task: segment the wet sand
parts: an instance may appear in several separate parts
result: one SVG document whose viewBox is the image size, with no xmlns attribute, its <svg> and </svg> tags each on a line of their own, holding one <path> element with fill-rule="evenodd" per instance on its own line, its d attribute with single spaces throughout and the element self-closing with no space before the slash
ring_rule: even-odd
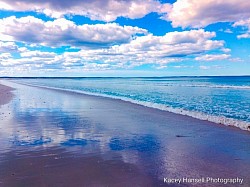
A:
<svg viewBox="0 0 250 187">
<path fill-rule="evenodd" d="M 9 102 L 5 101 L 0 109 L 0 186 L 6 187 L 19 186 L 250 186 L 249 172 L 250 168 L 250 133 L 234 128 L 154 109 L 149 108 L 118 100 L 54 90 L 31 87 L 4 81 L 2 82 L 16 90 L 11 91 L 15 96 Z M 215 183 L 192 183 L 170 184 L 164 183 L 164 178 L 184 178 L 182 177 L 193 178 L 211 177 L 216 178 L 243 178 L 243 185 Z M 5 96 L 8 91 L 1 91 Z"/>
<path fill-rule="evenodd" d="M 14 89 L 10 87 L 4 85 L 0 85 L 0 106 L 8 103 L 12 98 L 13 97 L 13 93 L 11 91 L 15 90 Z"/>
</svg>

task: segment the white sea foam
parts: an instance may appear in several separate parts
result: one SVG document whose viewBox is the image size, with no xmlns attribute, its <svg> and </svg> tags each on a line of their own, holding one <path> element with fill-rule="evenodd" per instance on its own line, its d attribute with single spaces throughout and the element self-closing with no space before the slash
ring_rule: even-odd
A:
<svg viewBox="0 0 250 187">
<path fill-rule="evenodd" d="M 214 85 L 198 84 L 179 84 L 179 86 L 186 87 L 201 87 L 212 88 L 216 88 L 231 89 L 245 89 L 249 90 L 250 88 L 250 86 L 242 86 L 226 85 Z"/>
<path fill-rule="evenodd" d="M 243 90 L 241 89 L 246 90 L 250 90 L 250 86 L 246 85 L 241 86 L 231 85 L 220 85 L 204 84 L 183 84 L 167 83 L 162 84 L 165 86 L 169 86 L 169 87 L 173 86 L 186 87 L 199 87 L 214 88 L 229 89 L 238 89 Z"/>
<path fill-rule="evenodd" d="M 78 90 L 74 90 L 63 88 L 58 88 L 54 87 L 44 86 L 34 84 L 18 83 L 21 84 L 30 86 L 34 86 L 42 88 L 46 88 L 55 90 L 66 91 L 70 92 L 83 94 L 95 96 L 99 96 L 109 98 L 120 100 L 140 105 L 161 110 L 183 115 L 192 117 L 197 119 L 202 120 L 208 121 L 228 126 L 232 126 L 237 127 L 243 130 L 250 131 L 250 122 L 243 121 L 231 118 L 228 118 L 224 116 L 219 116 L 209 115 L 201 112 L 193 111 L 189 111 L 184 109 L 171 107 L 161 104 L 153 103 L 151 102 L 134 100 L 129 98 L 123 97 L 113 96 L 105 94 L 96 93 L 83 91 Z"/>
</svg>

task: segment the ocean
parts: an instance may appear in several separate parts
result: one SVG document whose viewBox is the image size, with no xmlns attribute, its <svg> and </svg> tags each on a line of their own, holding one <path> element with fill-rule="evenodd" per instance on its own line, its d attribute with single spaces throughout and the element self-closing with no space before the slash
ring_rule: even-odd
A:
<svg viewBox="0 0 250 187">
<path fill-rule="evenodd" d="M 11 79 L 12 81 L 35 86 L 66 90 L 74 92 L 107 97 L 118 99 L 150 107 L 196 118 L 203 120 L 206 120 L 225 125 L 234 126 L 238 127 L 244 130 L 249 130 L 250 124 L 250 76 L 220 76 L 216 77 L 155 77 L 133 78 L 21 78 Z"/>
</svg>

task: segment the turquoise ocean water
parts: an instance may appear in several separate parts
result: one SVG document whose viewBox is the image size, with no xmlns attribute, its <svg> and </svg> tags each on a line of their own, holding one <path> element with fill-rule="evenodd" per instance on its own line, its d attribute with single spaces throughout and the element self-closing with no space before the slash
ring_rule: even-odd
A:
<svg viewBox="0 0 250 187">
<path fill-rule="evenodd" d="M 180 77 L 136 78 L 23 78 L 11 79 L 13 81 L 30 85 L 34 85 L 44 87 L 48 87 L 58 89 L 69 90 L 73 92 L 84 93 L 120 99 L 142 105 L 172 112 L 218 123 L 226 125 L 236 126 L 244 130 L 249 130 L 250 122 L 250 76 L 228 77 Z"/>
</svg>

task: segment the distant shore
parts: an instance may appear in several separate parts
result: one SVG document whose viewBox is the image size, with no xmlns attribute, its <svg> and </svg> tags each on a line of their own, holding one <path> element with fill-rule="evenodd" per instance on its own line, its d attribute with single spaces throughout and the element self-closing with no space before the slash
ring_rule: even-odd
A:
<svg viewBox="0 0 250 187">
<path fill-rule="evenodd" d="M 226 186 L 249 186 L 250 182 L 249 173 L 250 162 L 249 133 L 241 130 L 168 112 L 146 107 L 123 101 L 77 93 L 26 86 L 6 81 L 6 86 L 1 86 L 1 104 L 6 106 L 0 108 L 0 113 L 4 112 L 9 114 L 6 118 L 2 118 L 0 129 L 0 186 L 84 186 L 225 186 L 219 181 L 234 181 L 233 179 L 243 179 L 243 184 L 229 182 Z M 200 179 L 209 177 L 215 179 L 203 184 L 191 182 L 179 184 L 175 183 L 167 184 L 163 180 L 172 182 L 178 179 Z M 17 90 L 13 99 L 13 88 Z"/>
</svg>

